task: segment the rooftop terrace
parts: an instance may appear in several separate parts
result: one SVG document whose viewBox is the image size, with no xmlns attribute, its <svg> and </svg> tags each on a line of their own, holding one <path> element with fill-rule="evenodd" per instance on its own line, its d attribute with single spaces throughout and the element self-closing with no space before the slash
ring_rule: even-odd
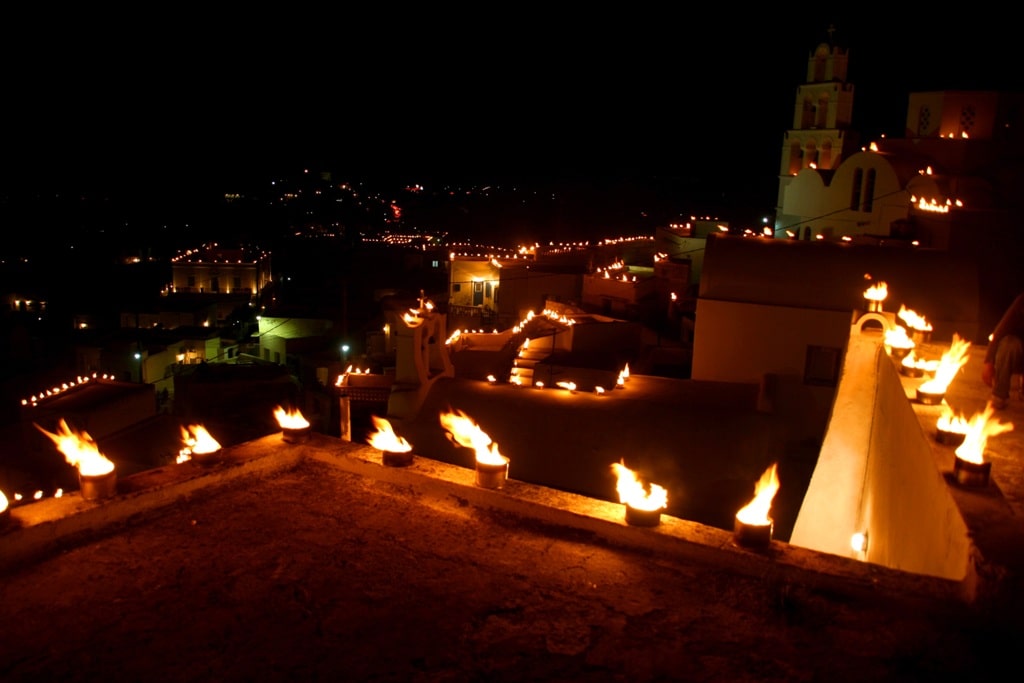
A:
<svg viewBox="0 0 1024 683">
<path fill-rule="evenodd" d="M 655 528 L 626 525 L 622 505 L 510 479 L 500 491 L 475 486 L 471 469 L 418 456 L 407 468 L 386 467 L 374 448 L 313 434 L 306 444 L 288 444 L 277 434 L 226 449 L 220 462 L 208 468 L 186 463 L 124 477 L 114 498 L 92 503 L 72 494 L 15 507 L 0 540 L 4 580 L 0 592 L 0 617 L 7 626 L 0 648 L 0 674 L 8 680 L 127 678 L 153 680 L 353 679 L 360 680 L 650 680 L 654 679 L 796 681 L 985 679 L 1007 665 L 1022 634 L 1020 577 L 1024 562 L 1020 512 L 1024 494 L 1024 435 L 1015 431 L 993 440 L 992 484 L 980 490 L 949 486 L 982 556 L 979 591 L 962 582 L 910 573 L 774 541 L 766 552 L 741 547 L 730 532 L 665 515 Z M 954 382 L 947 397 L 955 406 L 985 400 L 985 388 L 976 381 L 981 350 L 975 349 L 961 381 Z M 923 439 L 932 436 L 934 409 L 915 405 Z M 949 470 L 949 448 L 934 446 L 936 470 Z M 1020 420 L 1024 407 L 1016 401 L 1002 419 Z"/>
</svg>

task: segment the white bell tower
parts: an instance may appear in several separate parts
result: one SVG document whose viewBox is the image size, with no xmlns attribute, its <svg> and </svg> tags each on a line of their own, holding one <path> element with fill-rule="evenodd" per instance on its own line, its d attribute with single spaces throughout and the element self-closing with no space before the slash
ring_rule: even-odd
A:
<svg viewBox="0 0 1024 683">
<path fill-rule="evenodd" d="M 785 133 L 781 153 L 779 190 L 776 211 L 776 229 L 788 223 L 782 213 L 785 190 L 795 176 L 803 169 L 814 169 L 827 176 L 849 155 L 859 150 L 859 138 L 851 128 L 854 92 L 854 86 L 847 82 L 848 51 L 833 42 L 834 28 L 829 27 L 829 42 L 822 42 L 809 56 L 805 83 L 797 87 L 792 127 Z"/>
</svg>

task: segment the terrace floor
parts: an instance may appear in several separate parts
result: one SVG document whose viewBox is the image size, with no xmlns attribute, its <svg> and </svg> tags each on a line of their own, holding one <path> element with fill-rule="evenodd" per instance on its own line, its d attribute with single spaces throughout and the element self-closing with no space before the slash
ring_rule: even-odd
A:
<svg viewBox="0 0 1024 683">
<path fill-rule="evenodd" d="M 277 434 L 232 449 L 233 461 L 205 469 L 187 463 L 137 475 L 118 488 L 122 507 L 116 518 L 101 516 L 105 503 L 87 503 L 72 495 L 17 508 L 15 524 L 0 534 L 0 549 L 28 530 L 50 528 L 29 516 L 84 516 L 88 527 L 41 543 L 45 551 L 4 568 L 0 585 L 0 679 L 5 681 L 180 680 L 571 681 L 827 681 L 989 680 L 1014 664 L 1024 630 L 1019 572 L 1024 568 L 1020 510 L 1024 495 L 1024 434 L 1014 431 L 994 442 L 993 486 L 983 491 L 953 491 L 986 554 L 1004 563 L 998 595 L 973 605 L 950 599 L 944 584 L 774 542 L 769 552 L 739 548 L 727 532 L 665 516 L 656 528 L 629 527 L 621 519 L 621 506 L 511 480 L 501 492 L 473 486 L 471 470 L 418 458 L 410 468 L 383 468 L 370 448 L 315 434 L 307 446 L 282 445 Z M 986 397 L 971 363 L 947 395 L 952 403 Z M 1021 420 L 1024 406 L 1016 400 L 1001 419 Z M 245 464 L 278 462 L 234 477 Z M 159 494 L 167 499 L 159 505 L 143 505 Z M 921 411 L 923 429 L 932 416 Z"/>
</svg>

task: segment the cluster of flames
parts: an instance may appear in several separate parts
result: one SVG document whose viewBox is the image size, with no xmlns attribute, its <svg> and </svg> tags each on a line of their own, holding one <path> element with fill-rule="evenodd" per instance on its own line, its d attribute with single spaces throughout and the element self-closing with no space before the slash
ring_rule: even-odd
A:
<svg viewBox="0 0 1024 683">
<path fill-rule="evenodd" d="M 621 276 L 614 274 L 619 271 L 623 271 L 626 267 L 622 260 L 617 260 L 608 266 L 603 268 L 598 268 L 594 271 L 594 275 L 600 276 L 604 279 L 614 279 L 623 282 L 636 282 L 636 275 L 630 277 L 627 272 L 622 272 Z M 659 261 L 659 255 L 655 255 L 655 262 Z M 668 255 L 663 256 L 667 258 Z"/>
<path fill-rule="evenodd" d="M 495 327 L 489 334 L 486 330 L 480 329 L 473 330 L 467 329 L 455 329 L 445 341 L 445 346 L 451 346 L 460 340 L 463 336 L 471 334 L 483 335 L 485 334 L 498 335 L 499 331 Z"/>
<path fill-rule="evenodd" d="M 181 428 L 182 446 L 176 458 L 176 462 L 180 464 L 195 458 L 214 454 L 221 449 L 221 445 L 209 432 L 203 425 L 194 424 Z M 310 424 L 299 410 L 292 408 L 286 409 L 280 406 L 276 406 L 272 413 L 281 429 L 293 429 L 300 430 L 309 428 Z"/>
<path fill-rule="evenodd" d="M 81 476 L 96 477 L 112 473 L 115 469 L 115 463 L 101 453 L 97 444 L 87 431 L 72 429 L 64 418 L 60 418 L 56 432 L 51 432 L 36 424 L 36 428 L 51 440 L 69 464 L 76 468 Z M 174 461 L 179 464 L 186 462 L 197 456 L 209 455 L 221 450 L 221 445 L 202 424 L 194 424 L 180 427 L 182 445 Z M 297 409 L 286 410 L 278 406 L 273 412 L 282 428 L 301 429 L 309 428 L 310 424 Z M 37 491 L 34 498 L 38 500 L 42 497 L 42 491 Z M 59 497 L 63 494 L 59 488 L 55 497 Z M 4 506 L 0 508 L 0 512 L 7 504 L 6 497 L 4 497 Z M 21 500 L 20 494 L 16 494 L 15 499 Z"/>
<path fill-rule="evenodd" d="M 4 513 L 11 505 L 11 500 L 7 498 L 4 492 L 0 489 L 0 514 Z M 19 503 L 26 499 L 22 493 L 16 492 L 12 494 L 13 503 Z M 37 501 L 42 499 L 45 495 L 42 490 L 36 490 L 31 498 Z M 59 498 L 63 497 L 63 488 L 58 488 L 54 493 L 53 498 Z"/>
<path fill-rule="evenodd" d="M 357 368 L 353 369 L 353 365 L 349 365 L 344 372 L 337 377 L 335 383 L 336 387 L 346 386 L 348 377 L 351 375 L 371 374 L 370 370 Z"/>
<path fill-rule="evenodd" d="M 885 344 L 891 349 L 910 350 L 901 362 L 904 367 L 921 371 L 932 376 L 918 387 L 919 392 L 935 395 L 945 394 L 951 382 L 968 362 L 971 343 L 954 333 L 950 346 L 938 360 L 917 357 L 914 350 L 916 345 L 906 329 L 922 334 L 929 334 L 934 329 L 924 316 L 901 304 L 897 317 L 903 323 L 885 331 Z M 990 402 L 982 412 L 969 419 L 956 413 L 944 402 L 944 411 L 937 421 L 937 430 L 964 435 L 964 440 L 956 450 L 957 459 L 981 465 L 988 438 L 1013 430 L 1012 424 L 991 420 L 995 408 Z M 864 291 L 864 298 L 879 305 L 889 296 L 886 282 L 878 282 Z M 948 211 L 950 205 L 963 206 L 960 202 L 949 202 L 944 206 L 927 203 L 922 198 L 920 209 Z"/>
<path fill-rule="evenodd" d="M 897 316 L 906 326 L 913 330 L 920 332 L 930 332 L 932 327 L 923 316 L 911 309 L 907 308 L 905 304 L 901 304 Z M 868 287 L 863 293 L 863 298 L 870 302 L 880 304 L 888 298 L 889 290 L 887 282 L 883 281 L 879 281 Z M 871 279 L 871 274 L 866 274 L 864 279 Z"/>
<path fill-rule="evenodd" d="M 575 320 L 552 309 L 543 309 L 542 315 L 555 322 L 567 325 L 572 325 L 577 324 Z M 531 309 L 522 320 L 511 328 L 513 334 L 520 334 L 524 329 L 527 323 L 531 322 L 538 315 Z"/>
<path fill-rule="evenodd" d="M 617 377 L 615 388 L 622 389 L 629 378 L 629 367 L 627 363 Z M 576 382 L 569 380 L 564 380 L 555 383 L 557 387 L 567 390 L 570 394 L 576 394 L 578 386 Z M 519 387 L 523 386 L 523 382 L 520 376 L 515 372 L 518 368 L 518 361 L 514 361 L 512 373 L 509 379 L 509 383 Z M 599 396 L 606 394 L 606 390 L 604 386 L 598 385 L 594 385 L 593 393 Z M 522 357 L 529 344 L 529 338 L 525 342 L 518 355 Z M 533 383 L 533 386 L 539 389 L 543 389 L 545 385 L 542 381 L 538 380 Z M 497 382 L 497 378 L 493 375 L 487 375 L 486 379 L 489 383 L 493 384 Z"/>
<path fill-rule="evenodd" d="M 402 319 L 408 327 L 417 327 L 423 323 L 426 316 L 430 314 L 434 308 L 433 302 L 421 297 L 419 306 L 415 308 L 411 308 L 402 315 Z"/>
<path fill-rule="evenodd" d="M 923 197 L 919 198 L 911 196 L 911 205 L 915 206 L 920 210 L 937 213 L 948 213 L 953 206 L 960 208 L 964 206 L 962 201 L 958 199 L 954 200 L 948 199 L 943 203 L 933 199 L 927 200 Z"/>
<path fill-rule="evenodd" d="M 94 380 L 109 380 L 113 381 L 115 377 L 105 373 L 101 375 L 95 372 L 90 376 L 79 376 L 75 379 L 61 384 L 21 400 L 21 405 L 26 406 L 31 405 L 35 406 L 38 402 L 51 397 L 59 395 L 76 387 Z"/>
<path fill-rule="evenodd" d="M 489 333 L 485 330 L 455 329 L 445 341 L 445 346 L 451 346 L 457 342 L 463 337 L 470 334 L 484 334 L 499 335 L 499 331 L 495 328 Z M 544 309 L 542 315 L 550 320 L 569 326 L 576 324 L 576 320 L 551 309 Z M 530 310 L 523 319 L 514 325 L 511 329 L 511 334 L 516 335 L 522 333 L 525 328 L 526 324 L 538 316 L 533 310 Z M 418 317 L 412 320 L 411 327 L 419 324 Z M 528 338 L 526 344 L 528 347 Z"/>
<path fill-rule="evenodd" d="M 910 350 L 909 354 L 904 357 L 902 365 L 929 373 L 935 372 L 939 365 L 939 361 L 922 359 L 915 356 L 914 350 L 916 343 L 907 329 L 916 334 L 926 335 L 932 332 L 933 326 L 924 316 L 911 309 L 907 308 L 905 304 L 901 304 L 896 317 L 903 323 L 884 330 L 884 343 L 890 349 L 903 351 Z M 879 311 L 889 294 L 887 282 L 882 281 L 872 285 L 864 291 L 863 296 L 865 300 L 874 304 Z M 865 275 L 865 279 L 870 279 L 871 275 Z"/>
</svg>

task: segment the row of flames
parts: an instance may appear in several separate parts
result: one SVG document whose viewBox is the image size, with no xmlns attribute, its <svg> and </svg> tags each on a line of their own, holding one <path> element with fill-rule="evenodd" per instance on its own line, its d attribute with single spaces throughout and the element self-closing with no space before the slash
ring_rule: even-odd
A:
<svg viewBox="0 0 1024 683">
<path fill-rule="evenodd" d="M 501 453 L 498 445 L 476 421 L 461 410 L 452 409 L 440 414 L 439 421 L 450 441 L 455 445 L 469 449 L 474 452 L 476 466 L 508 466 L 510 459 Z M 642 482 L 637 473 L 621 461 L 610 466 L 616 477 L 616 490 L 620 503 L 635 510 L 651 512 L 660 512 L 668 507 L 668 491 L 661 485 Z M 754 526 L 771 526 L 770 508 L 780 485 L 777 470 L 777 463 L 773 463 L 763 474 L 756 484 L 753 499 L 736 513 L 736 519 L 743 523 Z M 372 416 L 376 431 L 369 435 L 367 442 L 374 448 L 387 453 L 410 453 L 414 446 L 395 432 L 389 421 L 380 417 Z"/>
<path fill-rule="evenodd" d="M 950 346 L 939 359 L 918 358 L 915 352 L 916 343 L 907 332 L 908 328 L 916 336 L 926 336 L 932 332 L 933 327 L 924 316 L 901 304 L 897 317 L 904 325 L 896 325 L 885 331 L 885 344 L 891 352 L 904 353 L 901 363 L 902 367 L 919 371 L 932 377 L 918 386 L 918 392 L 938 396 L 945 396 L 949 386 L 969 360 L 970 343 L 954 333 Z M 977 465 L 984 464 L 984 455 L 989 438 L 1011 431 L 1014 425 L 994 419 L 994 406 L 990 403 L 981 411 L 969 418 L 953 411 L 943 397 L 943 413 L 937 420 L 936 427 L 941 432 L 963 435 L 964 439 L 956 449 L 955 454 L 958 459 Z M 872 285 L 864 293 L 865 300 L 876 303 L 880 312 L 882 302 L 888 297 L 888 286 L 884 281 Z"/>
<path fill-rule="evenodd" d="M 115 472 L 115 464 L 101 452 L 96 442 L 87 431 L 73 429 L 62 417 L 58 422 L 56 431 L 51 432 L 36 424 L 36 428 L 51 440 L 68 464 L 75 468 L 81 477 L 102 477 Z M 222 446 L 200 423 L 181 428 L 182 447 L 176 457 L 176 463 L 186 462 L 195 457 L 216 453 Z M 274 409 L 274 415 L 282 429 L 308 429 L 311 425 L 298 410 L 279 407 Z M 5 494 L 0 490 L 0 514 L 9 507 L 9 502 Z M 38 500 L 43 497 L 42 491 L 37 491 L 32 499 Z M 58 489 L 54 497 L 61 497 L 64 490 Z M 15 493 L 15 501 L 21 501 L 24 497 Z"/>
<path fill-rule="evenodd" d="M 989 438 L 1012 430 L 1012 424 L 993 419 L 994 407 L 990 401 L 983 410 L 968 418 L 954 412 L 943 397 L 943 414 L 937 419 L 937 430 L 964 435 L 964 439 L 955 452 L 956 457 L 964 461 L 979 465 L 984 462 L 984 455 Z M 923 367 L 926 373 L 933 373 L 933 377 L 923 382 L 918 388 L 919 393 L 944 396 L 949 386 L 967 362 L 971 343 L 954 334 L 951 344 L 938 361 L 920 362 L 914 363 L 913 367 Z M 903 365 L 911 366 L 912 352 L 902 360 Z"/>
<path fill-rule="evenodd" d="M 115 472 L 115 464 L 101 453 L 96 443 L 87 432 L 72 429 L 62 417 L 55 432 L 50 432 L 36 424 L 37 429 L 49 438 L 82 477 L 100 477 Z M 508 467 L 509 459 L 500 452 L 498 445 L 473 419 L 459 409 L 441 413 L 439 420 L 453 444 L 473 450 L 477 467 L 486 466 Z M 616 488 L 619 499 L 628 509 L 659 513 L 668 506 L 668 491 L 655 483 L 645 484 L 623 461 L 610 465 L 617 479 Z M 779 487 L 776 464 L 772 464 L 756 484 L 754 498 L 736 513 L 736 519 L 744 524 L 771 527 L 770 507 Z M 216 453 L 222 446 L 202 425 L 195 424 L 181 428 L 182 447 L 177 458 L 177 463 L 184 463 L 195 457 Z M 373 415 L 373 422 L 377 431 L 369 436 L 368 443 L 374 448 L 389 453 L 411 453 L 413 445 L 396 433 L 388 420 Z M 298 410 L 286 410 L 278 405 L 273 414 L 283 430 L 307 430 L 310 425 Z M 10 507 L 6 495 L 0 490 L 0 515 Z"/>
<path fill-rule="evenodd" d="M 38 394 L 30 396 L 21 400 L 21 406 L 35 406 L 38 402 L 48 398 L 62 394 L 76 387 L 87 383 L 94 380 L 115 380 L 114 375 L 100 374 L 95 372 L 91 375 L 83 376 L 78 376 L 76 379 L 64 382 L 60 385 L 42 391 Z"/>
</svg>

